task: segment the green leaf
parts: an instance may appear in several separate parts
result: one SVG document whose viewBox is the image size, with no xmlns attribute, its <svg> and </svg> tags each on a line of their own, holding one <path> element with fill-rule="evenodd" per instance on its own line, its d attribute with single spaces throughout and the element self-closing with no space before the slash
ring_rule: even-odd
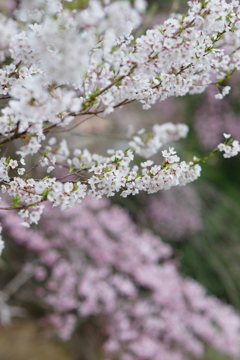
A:
<svg viewBox="0 0 240 360">
<path fill-rule="evenodd" d="M 5 163 L 9 164 L 11 159 L 10 156 L 5 160 Z"/>
<path fill-rule="evenodd" d="M 12 201 L 12 205 L 14 208 L 19 206 L 18 205 L 18 204 L 21 199 L 21 197 L 17 195 Z"/>
<path fill-rule="evenodd" d="M 47 150 L 45 150 L 44 154 L 43 152 L 43 157 L 47 157 L 46 156 L 49 152 L 48 148 Z"/>
<path fill-rule="evenodd" d="M 38 205 L 39 204 L 36 203 L 28 205 L 28 207 L 34 207 Z"/>
<path fill-rule="evenodd" d="M 185 19 L 186 15 L 187 14 L 183 14 L 182 17 L 182 21 Z"/>
<path fill-rule="evenodd" d="M 44 196 L 48 195 L 48 194 L 50 190 L 48 189 L 46 189 L 39 195 Z"/>
</svg>

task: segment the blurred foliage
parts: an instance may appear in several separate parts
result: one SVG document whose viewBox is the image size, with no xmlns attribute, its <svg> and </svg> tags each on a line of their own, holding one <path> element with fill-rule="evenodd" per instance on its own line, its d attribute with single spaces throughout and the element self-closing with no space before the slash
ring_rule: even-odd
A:
<svg viewBox="0 0 240 360">
<path fill-rule="evenodd" d="M 72 10 L 84 8 L 87 6 L 88 2 L 88 0 L 73 0 L 72 2 L 64 1 L 62 1 L 63 7 L 66 9 L 68 9 L 72 11 Z"/>
<path fill-rule="evenodd" d="M 210 348 L 206 348 L 205 356 L 200 360 L 233 360 L 230 357 L 222 354 L 220 354 L 215 350 Z"/>
<path fill-rule="evenodd" d="M 148 0 L 148 3 L 151 4 L 157 4 L 158 8 L 160 11 L 164 11 L 168 13 L 174 12 L 178 12 L 182 13 L 186 11 L 187 7 L 187 0 L 175 0 L 171 1 L 167 0 Z"/>
<path fill-rule="evenodd" d="M 207 288 L 209 292 L 230 303 L 240 310 L 240 216 L 240 194 L 239 190 L 240 176 L 238 169 L 240 166 L 240 159 L 237 157 L 230 159 L 224 159 L 221 154 L 218 154 L 206 163 L 202 165 L 202 178 L 194 184 L 202 202 L 202 217 L 204 225 L 203 229 L 193 235 L 188 236 L 182 243 L 178 245 L 182 253 L 181 264 L 182 262 L 182 270 L 189 276 L 193 277 Z M 204 95 L 199 96 L 185 97 L 186 110 L 185 115 L 191 130 L 186 145 L 184 157 L 195 154 L 201 157 L 207 152 L 202 148 L 197 139 L 196 133 L 193 129 L 193 125 L 196 109 L 204 103 Z M 227 99 L 233 112 L 239 114 L 239 100 L 231 96 Z M 238 86 L 236 82 L 233 86 Z"/>
<path fill-rule="evenodd" d="M 231 192 L 236 195 L 234 197 L 227 192 L 222 192 L 206 181 L 201 181 L 197 186 L 198 192 L 201 197 L 203 205 L 202 212 L 202 217 L 204 225 L 203 230 L 187 237 L 182 243 L 178 244 L 181 251 L 181 258 L 182 270 L 188 275 L 194 278 L 206 287 L 209 292 L 224 300 L 229 302 L 240 310 L 240 283 L 239 279 L 240 269 L 240 243 L 239 239 L 240 229 L 240 193 L 231 186 Z"/>
</svg>

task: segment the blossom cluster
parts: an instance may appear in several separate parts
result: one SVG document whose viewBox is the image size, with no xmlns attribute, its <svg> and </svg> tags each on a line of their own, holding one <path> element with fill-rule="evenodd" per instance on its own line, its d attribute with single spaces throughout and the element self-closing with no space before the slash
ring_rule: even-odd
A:
<svg viewBox="0 0 240 360">
<path fill-rule="evenodd" d="M 79 318 L 100 317 L 106 341 L 103 346 L 108 359 L 179 360 L 202 356 L 205 343 L 233 357 L 238 357 L 240 353 L 239 335 L 240 331 L 240 318 L 230 306 L 225 305 L 215 298 L 206 294 L 204 289 L 192 279 L 182 277 L 172 256 L 172 248 L 147 230 L 139 230 L 124 210 L 117 206 L 111 206 L 106 198 L 97 202 L 89 197 L 75 209 L 70 209 L 63 212 L 46 207 L 46 211 L 42 217 L 39 229 L 27 229 L 19 225 L 17 217 L 12 211 L 9 216 L 3 209 L 0 214 L 5 230 L 16 242 L 29 250 L 30 262 L 23 266 L 36 280 L 35 290 L 38 301 L 41 300 L 48 314 L 43 323 L 52 324 L 62 339 L 68 340 L 78 324 Z"/>
<path fill-rule="evenodd" d="M 203 1 L 188 1 L 189 9 L 185 15 L 174 14 L 162 24 L 136 38 L 135 31 L 143 22 L 146 5 L 145 0 L 106 2 L 91 0 L 86 8 L 77 8 L 70 10 L 59 0 L 22 0 L 16 7 L 12 15 L 0 15 L 0 99 L 3 103 L 0 118 L 0 144 L 4 149 L 0 162 L 0 179 L 3 191 L 13 197 L 11 208 L 18 208 L 26 226 L 38 221 L 43 210 L 43 201 L 49 201 L 54 206 L 61 205 L 62 209 L 77 205 L 89 192 L 93 197 L 112 196 L 118 191 L 123 197 L 136 194 L 142 190 L 150 193 L 188 183 L 199 177 L 201 168 L 198 161 L 180 161 L 173 148 L 162 152 L 165 161 L 160 165 L 156 165 L 150 160 L 138 165 L 129 166 L 134 159 L 134 153 L 148 158 L 154 154 L 167 142 L 186 137 L 187 127 L 182 124 L 155 125 L 150 135 L 140 131 L 130 143 L 130 149 L 109 151 L 109 156 L 90 154 L 88 150 L 74 149 L 72 159 L 65 139 L 59 142 L 51 137 L 51 131 L 66 131 L 86 120 L 86 115 L 109 114 L 116 109 L 133 101 L 139 101 L 146 110 L 155 103 L 172 96 L 201 93 L 210 85 L 221 88 L 220 98 L 228 94 L 230 87 L 220 87 L 219 83 L 230 77 L 240 66 L 240 7 L 238 1 L 213 0 Z M 42 173 L 42 179 L 36 179 L 31 175 L 36 166 L 48 167 Z M 18 159 L 10 153 L 9 145 L 16 140 Z M 228 155 L 238 149 L 234 144 L 229 148 L 224 148 Z M 58 168 L 67 170 L 63 176 L 56 177 Z M 32 167 L 32 160 L 37 162 Z M 40 155 L 39 161 L 34 160 Z"/>
<path fill-rule="evenodd" d="M 141 129 L 136 136 L 134 136 L 132 141 L 129 142 L 129 146 L 133 149 L 135 153 L 143 157 L 148 158 L 156 154 L 159 150 L 164 144 L 169 142 L 178 140 L 182 138 L 186 138 L 189 129 L 187 125 L 179 123 L 180 124 L 175 124 L 168 122 L 160 125 L 159 124 L 155 124 L 152 129 L 152 133 L 146 134 L 145 129 Z"/>
<path fill-rule="evenodd" d="M 240 145 L 238 140 L 234 140 L 229 144 L 224 144 L 222 143 L 218 145 L 219 150 L 222 152 L 224 152 L 223 156 L 225 157 L 223 158 L 229 158 L 237 155 L 240 151 Z M 232 136 L 229 134 L 225 134 L 224 132 L 224 137 L 228 139 Z"/>
</svg>

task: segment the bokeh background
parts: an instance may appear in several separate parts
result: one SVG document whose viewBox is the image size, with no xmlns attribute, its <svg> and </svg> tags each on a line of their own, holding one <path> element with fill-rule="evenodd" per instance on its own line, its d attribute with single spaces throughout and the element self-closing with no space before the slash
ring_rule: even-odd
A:
<svg viewBox="0 0 240 360">
<path fill-rule="evenodd" d="M 202 177 L 193 184 L 152 195 L 141 194 L 123 200 L 119 195 L 109 200 L 127 210 L 132 220 L 140 230 L 150 229 L 164 241 L 170 243 L 174 250 L 174 261 L 178 263 L 179 271 L 184 275 L 193 278 L 206 288 L 207 292 L 232 305 L 239 313 L 240 304 L 240 157 L 224 160 L 221 155 L 217 154 L 202 165 Z M 166 122 L 187 123 L 190 129 L 188 138 L 174 144 L 182 159 L 191 160 L 193 155 L 201 157 L 222 141 L 222 132 L 230 133 L 236 139 L 240 140 L 240 74 L 236 73 L 226 82 L 232 89 L 229 95 L 221 101 L 214 99 L 218 89 L 212 85 L 204 94 L 169 99 L 156 105 L 150 110 L 144 112 L 139 104 L 132 104 L 116 111 L 108 118 L 95 117 L 83 124 L 71 133 L 66 134 L 66 138 L 71 138 L 71 144 L 104 154 L 108 148 L 123 149 L 127 147 L 128 135 L 143 128 L 150 130 L 153 124 Z M 36 261 L 28 248 L 19 244 L 9 230 L 4 236 L 8 239 L 3 255 L 0 260 L 0 283 L 2 291 L 10 295 L 6 302 L 12 306 L 11 311 L 14 315 L 9 326 L 3 309 L 1 313 L 2 325 L 0 329 L 0 360 L 80 359 L 85 360 L 101 359 L 103 355 L 101 351 L 102 335 L 95 320 L 90 318 L 82 322 L 70 340 L 64 343 L 54 333 L 50 327 L 42 327 L 39 321 L 45 313 L 46 309 L 33 289 L 40 280 L 35 277 L 16 278 L 24 262 Z M 149 9 L 144 26 L 148 28 L 165 20 L 171 12 L 184 12 L 187 7 L 187 1 L 158 0 L 149 2 Z M 231 359 L 207 347 L 204 360 L 212 360 Z M 20 5 L 13 1 L 1 1 L 1 8 L 10 14 L 14 7 Z M 84 6 L 84 0 L 80 0 L 64 6 Z M 158 153 L 153 159 L 158 163 L 163 161 Z M 1 310 L 5 305 L 3 300 L 0 304 Z"/>
</svg>

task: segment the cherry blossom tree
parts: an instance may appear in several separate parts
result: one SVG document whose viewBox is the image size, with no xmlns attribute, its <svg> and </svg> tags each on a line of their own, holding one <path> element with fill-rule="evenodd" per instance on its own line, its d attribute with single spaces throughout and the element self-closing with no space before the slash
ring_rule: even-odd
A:
<svg viewBox="0 0 240 360">
<path fill-rule="evenodd" d="M 64 341 L 71 336 L 79 317 L 102 316 L 105 320 L 106 339 L 104 348 L 109 358 L 127 360 L 181 360 L 202 355 L 205 342 L 235 358 L 240 355 L 239 339 L 240 323 L 239 317 L 230 306 L 224 305 L 214 297 L 207 296 L 203 288 L 193 280 L 182 277 L 172 256 L 172 248 L 148 231 L 140 232 L 125 212 L 117 207 L 110 207 L 107 198 L 119 193 L 123 198 L 143 191 L 149 194 L 188 184 L 200 176 L 202 163 L 217 152 L 223 152 L 225 158 L 237 155 L 240 150 L 240 144 L 227 133 L 223 134 L 223 143 L 213 145 L 213 150 L 201 158 L 194 157 L 191 161 L 180 160 L 174 148 L 167 144 L 187 137 L 188 126 L 182 123 L 155 124 L 150 132 L 140 129 L 132 135 L 127 148 L 108 149 L 107 154 L 93 153 L 72 143 L 68 132 L 94 116 L 106 116 L 133 102 L 141 102 L 144 111 L 156 103 L 172 97 L 203 93 L 207 88 L 215 92 L 214 101 L 219 102 L 231 91 L 225 82 L 240 68 L 240 8 L 238 0 L 189 0 L 187 14 L 172 14 L 168 20 L 136 35 L 143 27 L 146 5 L 145 0 L 104 2 L 93 0 L 81 7 L 77 2 L 54 0 L 23 0 L 19 2 L 8 1 L 8 8 L 1 5 L 0 24 L 0 142 L 1 148 L 0 173 L 2 198 L 0 211 L 3 228 L 19 243 L 25 246 L 35 258 L 34 266 L 30 261 L 23 269 L 25 282 L 33 275 L 40 284 L 35 292 L 50 309 L 45 321 L 52 324 Z M 18 310 L 7 306 L 8 292 L 0 298 L 4 309 L 2 317 Z M 161 151 L 163 158 L 162 164 L 155 164 L 151 157 Z M 0 238 L 0 253 L 5 245 Z"/>
</svg>

